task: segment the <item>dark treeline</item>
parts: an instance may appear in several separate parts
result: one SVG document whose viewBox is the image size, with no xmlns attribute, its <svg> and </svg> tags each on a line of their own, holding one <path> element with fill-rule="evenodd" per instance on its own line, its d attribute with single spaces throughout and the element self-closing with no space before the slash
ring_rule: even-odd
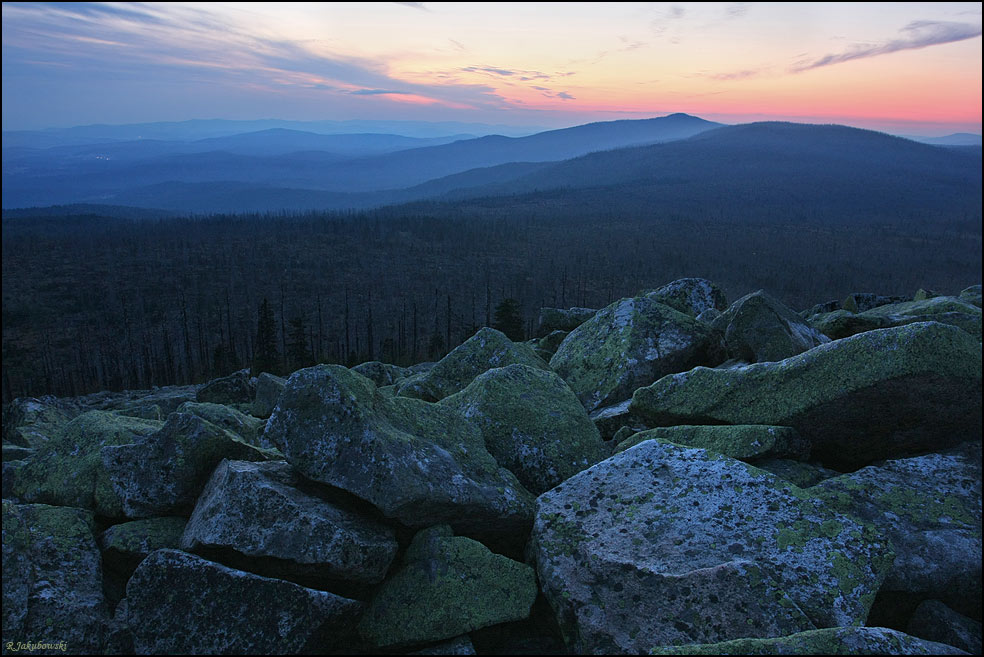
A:
<svg viewBox="0 0 984 657">
<path fill-rule="evenodd" d="M 864 221 L 841 215 L 836 223 L 815 211 L 762 211 L 738 221 L 726 199 L 719 204 L 657 214 L 644 199 L 617 204 L 559 191 L 502 201 L 491 199 L 454 204 L 419 204 L 355 214 L 263 215 L 128 220 L 95 216 L 3 218 L 3 396 L 69 395 L 202 381 L 254 364 L 259 355 L 266 368 L 282 374 L 319 361 L 352 364 L 375 359 L 403 365 L 437 359 L 482 326 L 495 324 L 495 310 L 507 299 L 517 300 L 526 336 L 531 335 L 540 306 L 603 306 L 614 300 L 683 276 L 702 276 L 720 284 L 731 300 L 762 287 L 797 309 L 860 290 L 903 295 L 923 286 L 950 293 L 980 280 L 981 214 L 953 216 L 919 214 Z"/>
</svg>

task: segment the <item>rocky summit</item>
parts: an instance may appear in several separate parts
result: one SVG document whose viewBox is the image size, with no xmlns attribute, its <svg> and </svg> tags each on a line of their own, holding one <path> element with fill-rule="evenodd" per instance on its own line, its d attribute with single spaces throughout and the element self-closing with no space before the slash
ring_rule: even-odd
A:
<svg viewBox="0 0 984 657">
<path fill-rule="evenodd" d="M 542 309 L 535 340 L 519 343 L 486 326 L 434 364 L 367 362 L 351 368 L 323 363 L 284 375 L 239 371 L 196 385 L 61 398 L 18 398 L 3 410 L 3 654 L 960 654 L 981 652 L 981 287 L 912 295 L 858 293 L 796 313 L 768 291 L 756 291 L 729 304 L 719 287 L 702 278 L 664 282 L 602 308 Z"/>
</svg>

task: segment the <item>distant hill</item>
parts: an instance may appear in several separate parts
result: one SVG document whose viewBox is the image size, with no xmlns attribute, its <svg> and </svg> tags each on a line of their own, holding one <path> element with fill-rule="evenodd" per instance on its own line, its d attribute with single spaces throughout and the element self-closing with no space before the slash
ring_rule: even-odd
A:
<svg viewBox="0 0 984 657">
<path fill-rule="evenodd" d="M 631 195 L 696 203 L 725 196 L 757 202 L 766 200 L 841 206 L 881 212 L 950 206 L 959 199 L 963 205 L 980 207 L 981 162 L 969 153 L 927 145 L 882 133 L 841 126 L 765 122 L 718 128 L 678 142 L 595 153 L 546 167 L 502 183 L 468 189 L 468 197 L 505 196 L 550 190 L 631 189 Z"/>
<path fill-rule="evenodd" d="M 322 135 L 272 130 L 194 142 L 190 147 L 173 142 L 145 141 L 54 148 L 53 159 L 46 159 L 48 151 L 28 151 L 19 147 L 4 150 L 4 208 L 59 203 L 105 203 L 131 197 L 136 189 L 146 199 L 145 187 L 174 183 L 240 183 L 344 193 L 379 191 L 405 188 L 466 171 L 509 163 L 558 161 L 598 150 L 681 139 L 720 125 L 681 113 L 660 118 L 593 123 L 524 137 L 489 136 L 357 158 L 369 149 L 394 150 L 420 142 L 391 135 Z M 471 181 L 475 184 L 502 181 L 502 177 Z M 166 207 L 149 197 L 150 207 Z M 191 147 L 198 152 L 181 152 Z"/>
<path fill-rule="evenodd" d="M 48 148 L 67 145 L 79 145 L 139 140 L 192 141 L 274 129 L 283 129 L 324 134 L 381 133 L 420 138 L 431 138 L 462 134 L 482 135 L 495 134 L 521 136 L 544 131 L 544 127 L 496 125 L 477 123 L 409 121 L 359 120 L 337 121 L 298 121 L 275 119 L 245 120 L 197 119 L 185 121 L 112 125 L 100 124 L 40 130 L 2 131 L 3 147 Z"/>
<path fill-rule="evenodd" d="M 925 137 L 917 136 L 909 137 L 910 139 L 924 143 L 943 146 L 980 146 L 982 143 L 982 135 L 970 133 L 954 133 L 940 137 Z"/>
<path fill-rule="evenodd" d="M 218 152 L 251 156 L 278 156 L 297 152 L 320 151 L 333 155 L 337 159 L 371 156 L 406 149 L 445 144 L 462 139 L 472 139 L 473 135 L 453 135 L 445 137 L 419 138 L 388 134 L 362 133 L 330 135 L 276 128 L 261 131 L 190 141 L 147 139 L 61 146 L 43 149 L 19 147 L 4 148 L 4 167 L 10 169 L 26 169 L 41 172 L 71 166 L 82 169 L 89 163 L 126 162 L 173 155 Z"/>
</svg>

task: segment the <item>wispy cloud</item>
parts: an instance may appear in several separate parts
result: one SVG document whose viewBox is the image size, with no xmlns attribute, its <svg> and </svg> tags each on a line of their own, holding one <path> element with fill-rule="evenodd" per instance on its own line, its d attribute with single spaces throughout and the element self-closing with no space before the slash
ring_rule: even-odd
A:
<svg viewBox="0 0 984 657">
<path fill-rule="evenodd" d="M 797 73 L 854 60 L 877 56 L 905 50 L 919 49 L 937 45 L 955 42 L 981 36 L 982 32 L 981 26 L 964 23 L 933 21 L 914 21 L 901 29 L 902 37 L 881 44 L 857 45 L 842 53 L 829 54 L 811 61 L 801 61 L 789 68 L 790 72 Z"/>
<path fill-rule="evenodd" d="M 412 95 L 412 92 L 400 90 L 370 89 L 358 89 L 354 90 L 348 90 L 344 92 L 353 95 L 394 95 L 392 94 L 401 95 Z"/>
<path fill-rule="evenodd" d="M 734 2 L 736 3 L 731 3 L 725 7 L 725 13 L 727 18 L 732 19 L 742 18 L 747 12 L 751 5 L 751 3 L 743 2 Z"/>
<path fill-rule="evenodd" d="M 210 83 L 238 88 L 294 89 L 405 101 L 412 98 L 453 107 L 489 108 L 509 105 L 491 86 L 458 81 L 423 83 L 402 80 L 389 73 L 386 58 L 369 59 L 327 52 L 313 44 L 266 36 L 251 28 L 244 14 L 218 13 L 207 7 L 179 5 L 60 3 L 36 3 L 20 5 L 4 4 L 4 76 L 15 60 L 28 67 L 39 61 L 57 62 L 85 71 L 86 75 L 118 79 L 122 74 L 181 84 L 197 78 L 197 73 L 208 71 Z M 502 70 L 502 74 L 525 73 Z"/>
<path fill-rule="evenodd" d="M 669 28 L 673 21 L 677 21 L 685 16 L 686 11 L 684 7 L 677 5 L 672 5 L 664 9 L 660 9 L 657 17 L 650 21 L 650 30 L 657 36 L 662 36 Z"/>
<path fill-rule="evenodd" d="M 713 74 L 706 76 L 712 79 L 721 81 L 738 80 L 759 77 L 765 73 L 765 69 L 749 69 L 726 73 Z"/>
<path fill-rule="evenodd" d="M 425 3 L 417 2 L 398 2 L 394 3 L 397 4 L 424 11 L 430 11 L 430 9 L 423 4 Z"/>
</svg>

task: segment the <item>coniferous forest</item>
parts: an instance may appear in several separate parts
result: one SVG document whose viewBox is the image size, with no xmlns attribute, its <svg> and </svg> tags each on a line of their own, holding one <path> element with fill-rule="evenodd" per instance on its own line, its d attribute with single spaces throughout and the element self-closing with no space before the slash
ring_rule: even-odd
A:
<svg viewBox="0 0 984 657">
<path fill-rule="evenodd" d="M 316 362 L 355 364 L 375 359 L 402 365 L 438 359 L 483 326 L 497 326 L 496 310 L 504 304 L 522 319 L 512 331 L 517 338 L 533 336 L 540 307 L 597 307 L 676 278 L 699 275 L 717 281 L 731 299 L 762 288 L 798 310 L 858 291 L 911 295 L 918 287 L 954 293 L 980 277 L 981 222 L 979 213 L 933 208 L 891 218 L 853 211 L 840 196 L 826 205 L 781 207 L 774 199 L 752 208 L 712 201 L 686 213 L 652 198 L 579 191 L 441 203 L 424 203 L 360 212 L 155 217 L 152 213 L 89 210 L 56 217 L 52 211 L 8 213 L 3 222 L 3 400 L 19 396 L 62 395 L 200 382 L 243 368 L 284 374 Z"/>
</svg>

